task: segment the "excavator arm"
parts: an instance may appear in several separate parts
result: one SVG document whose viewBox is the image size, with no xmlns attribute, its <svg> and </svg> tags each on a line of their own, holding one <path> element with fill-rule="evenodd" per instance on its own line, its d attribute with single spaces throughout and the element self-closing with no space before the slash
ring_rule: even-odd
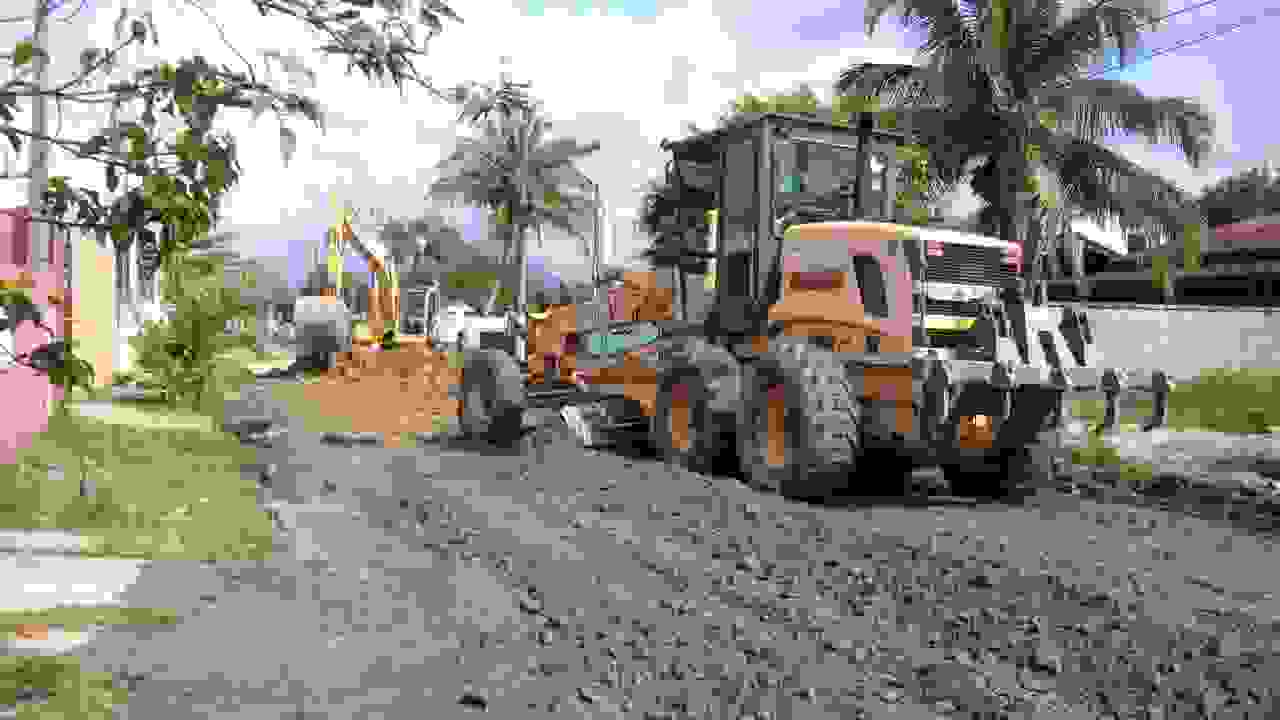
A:
<svg viewBox="0 0 1280 720">
<path fill-rule="evenodd" d="M 397 274 L 387 261 L 389 254 L 385 245 L 378 237 L 377 227 L 372 224 L 363 221 L 357 213 L 349 209 L 344 214 L 338 228 L 345 245 L 355 250 L 366 263 L 370 271 L 376 275 L 378 288 L 370 292 L 377 295 L 377 302 L 370 302 L 371 308 L 378 308 L 377 319 L 373 323 L 381 327 L 384 319 L 390 319 L 395 323 L 399 317 L 399 286 Z"/>
</svg>

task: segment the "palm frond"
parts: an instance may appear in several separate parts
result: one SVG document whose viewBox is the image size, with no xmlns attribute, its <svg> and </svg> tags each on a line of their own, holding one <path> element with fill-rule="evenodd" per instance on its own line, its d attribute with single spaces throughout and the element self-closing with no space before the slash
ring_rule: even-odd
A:
<svg viewBox="0 0 1280 720">
<path fill-rule="evenodd" d="M 841 70 L 834 87 L 839 94 L 877 98 L 888 107 L 901 107 L 936 103 L 939 94 L 931 90 L 930 85 L 938 85 L 938 78 L 925 68 L 907 64 L 890 64 L 860 63 Z"/>
<path fill-rule="evenodd" d="M 1123 227 L 1142 228 L 1153 235 L 1168 240 L 1180 238 L 1187 224 L 1198 224 L 1201 218 L 1198 208 L 1189 196 L 1175 185 L 1104 147 L 1077 139 L 1056 137 L 1044 132 L 1039 139 L 1050 151 L 1042 153 L 1042 159 L 1061 181 L 1067 203 L 1100 224 L 1117 219 Z"/>
<path fill-rule="evenodd" d="M 1040 88 L 1052 83 L 1074 81 L 1103 58 L 1105 50 L 1111 42 L 1116 46 L 1121 64 L 1130 62 L 1140 31 L 1165 13 L 1166 4 L 1161 0 L 1110 0 L 1087 4 L 1064 22 L 1043 28 L 1033 50 L 1025 57 L 1021 71 L 1029 88 Z"/>
<path fill-rule="evenodd" d="M 1183 98 L 1153 98 L 1145 96 L 1131 83 L 1105 79 L 1081 79 L 1064 88 L 1047 89 L 1039 93 L 1038 101 L 1059 115 L 1058 123 L 1079 139 L 1097 142 L 1123 131 L 1140 134 L 1150 143 L 1175 143 L 1191 164 L 1197 167 L 1208 155 L 1214 130 L 1213 118 L 1200 102 Z"/>
<path fill-rule="evenodd" d="M 896 10 L 903 27 L 923 30 L 926 38 L 925 44 L 920 48 L 922 52 L 930 53 L 941 47 L 976 47 L 978 31 L 978 19 L 973 3 L 963 3 L 952 0 L 868 0 L 864 7 L 865 30 L 868 36 L 873 35 L 884 15 Z"/>
</svg>

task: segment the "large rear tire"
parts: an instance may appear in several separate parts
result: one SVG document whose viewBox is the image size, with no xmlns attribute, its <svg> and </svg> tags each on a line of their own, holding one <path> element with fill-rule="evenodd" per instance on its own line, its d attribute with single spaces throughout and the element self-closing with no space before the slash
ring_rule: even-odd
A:
<svg viewBox="0 0 1280 720">
<path fill-rule="evenodd" d="M 859 408 L 847 381 L 846 370 L 835 354 L 797 341 L 772 342 L 769 352 L 744 370 L 743 400 L 739 416 L 738 445 L 744 479 L 752 488 L 800 499 L 823 499 L 848 487 L 850 474 L 856 469 L 860 448 Z"/>
<path fill-rule="evenodd" d="M 465 349 L 460 391 L 461 398 L 460 426 L 464 435 L 498 445 L 514 444 L 521 437 L 523 415 L 526 404 L 526 392 L 521 371 L 512 357 L 501 350 L 491 348 Z"/>
</svg>

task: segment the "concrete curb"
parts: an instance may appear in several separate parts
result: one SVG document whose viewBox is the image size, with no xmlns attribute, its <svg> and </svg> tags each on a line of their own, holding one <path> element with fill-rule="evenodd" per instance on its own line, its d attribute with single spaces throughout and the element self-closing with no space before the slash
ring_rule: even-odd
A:
<svg viewBox="0 0 1280 720">
<path fill-rule="evenodd" d="M 62 530 L 40 530 L 10 529 L 0 531 L 0 554 L 48 555 L 78 555 L 86 546 L 86 540 L 79 534 Z"/>
<path fill-rule="evenodd" d="M 347 447 L 360 446 L 383 447 L 387 445 L 387 435 L 382 433 L 362 432 L 326 432 L 321 435 L 321 441 L 327 444 Z M 419 447 L 439 443 L 458 436 L 455 431 L 445 431 L 441 432 L 419 432 L 402 434 L 411 436 Z"/>
</svg>

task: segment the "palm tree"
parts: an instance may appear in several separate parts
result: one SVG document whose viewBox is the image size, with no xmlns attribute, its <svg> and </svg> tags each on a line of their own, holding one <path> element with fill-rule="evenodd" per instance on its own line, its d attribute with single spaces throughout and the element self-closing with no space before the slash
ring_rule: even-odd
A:
<svg viewBox="0 0 1280 720">
<path fill-rule="evenodd" d="M 599 149 L 599 142 L 581 143 L 571 138 L 549 138 L 550 124 L 537 103 L 522 107 L 510 102 L 504 104 L 503 98 L 514 95 L 513 84 L 504 82 L 487 103 L 469 105 L 469 120 L 480 132 L 479 137 L 460 139 L 457 149 L 438 166 L 445 175 L 431 185 L 431 194 L 461 196 L 467 203 L 490 208 L 497 213 L 503 232 L 503 260 L 509 262 L 514 260 L 520 264 L 519 311 L 526 306 L 527 273 L 526 230 L 535 229 L 541 246 L 541 229 L 546 222 L 580 238 L 581 232 L 574 219 L 594 211 L 590 181 L 574 166 L 574 161 Z"/>
<path fill-rule="evenodd" d="M 1129 161 L 1101 144 L 1115 133 L 1137 133 L 1150 143 L 1171 142 L 1197 168 L 1206 157 L 1213 134 L 1213 119 L 1201 105 L 1189 99 L 1144 97 L 1130 82 L 1084 77 L 1080 73 L 1103 58 L 1109 38 L 1114 40 L 1123 63 L 1129 62 L 1139 30 L 1164 14 L 1158 0 L 1092 3 L 1069 14 L 1054 0 L 867 0 L 867 32 L 872 33 L 887 10 L 899 8 L 903 24 L 924 30 L 927 38 L 919 49 L 926 62 L 922 66 L 859 64 L 842 71 L 836 91 L 879 99 L 881 109 L 908 109 L 903 118 L 929 150 L 934 192 L 945 191 L 971 174 L 973 191 L 990 207 L 989 216 L 1004 237 L 1023 243 L 1030 263 L 1023 291 L 1042 288 L 1038 259 L 1049 243 L 1057 241 L 1067 205 L 1100 223 L 1112 218 L 1166 239 L 1182 237 L 1188 224 L 1199 225 L 1199 214 L 1175 185 Z"/>
<path fill-rule="evenodd" d="M 706 258 L 700 255 L 704 250 L 702 240 L 708 228 L 706 212 L 714 207 L 714 194 L 680 184 L 669 166 L 664 180 L 650 180 L 643 195 L 639 218 L 641 229 L 652 238 L 652 246 L 641 254 L 656 268 L 672 268 L 677 271 L 680 297 L 681 319 L 688 320 L 688 298 L 687 273 L 706 273 Z"/>
</svg>

